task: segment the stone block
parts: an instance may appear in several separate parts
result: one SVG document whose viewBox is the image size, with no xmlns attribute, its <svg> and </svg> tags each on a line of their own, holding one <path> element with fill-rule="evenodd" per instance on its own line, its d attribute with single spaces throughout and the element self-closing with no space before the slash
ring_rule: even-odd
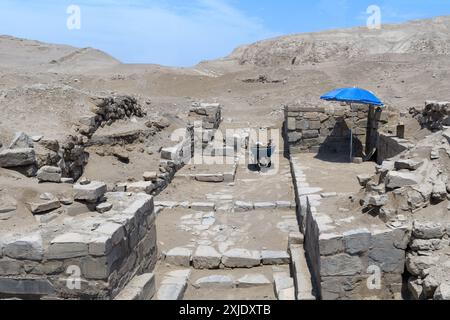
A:
<svg viewBox="0 0 450 320">
<path fill-rule="evenodd" d="M 386 248 L 374 248 L 370 250 L 369 257 L 369 265 L 375 265 L 380 267 L 383 272 L 389 273 L 393 273 L 402 274 L 404 270 L 405 262 L 405 250 L 398 249 L 391 247 Z"/>
<path fill-rule="evenodd" d="M 289 143 L 295 143 L 301 140 L 303 136 L 301 132 L 289 132 L 288 135 L 288 139 Z"/>
<path fill-rule="evenodd" d="M 312 279 L 310 271 L 308 267 L 307 260 L 304 247 L 301 245 L 290 245 L 289 250 L 291 255 L 292 263 L 292 272 L 294 277 L 294 281 L 296 290 L 295 294 L 297 300 L 314 300 L 312 283 Z"/>
<path fill-rule="evenodd" d="M 288 117 L 287 120 L 287 127 L 288 131 L 295 131 L 296 129 L 296 121 L 295 117 Z"/>
<path fill-rule="evenodd" d="M 320 270 L 321 276 L 353 276 L 359 274 L 363 271 L 363 266 L 362 262 L 360 258 L 356 256 L 352 256 L 345 254 L 332 255 L 334 256 L 321 257 L 321 266 Z"/>
<path fill-rule="evenodd" d="M 0 194 L 0 220 L 2 220 L 2 214 L 7 214 L 12 212 L 16 210 L 17 208 L 17 201 L 12 197 L 8 195 L 4 194 Z"/>
<path fill-rule="evenodd" d="M 60 201 L 57 199 L 52 199 L 47 201 L 35 202 L 29 203 L 30 209 L 30 211 L 34 214 L 38 214 L 54 210 L 61 207 Z"/>
<path fill-rule="evenodd" d="M 151 300 L 155 293 L 155 278 L 152 273 L 148 273 L 139 276 L 135 276 L 126 286 L 115 298 L 114 300 L 136 301 L 140 301 Z"/>
<path fill-rule="evenodd" d="M 174 266 L 176 266 L 189 267 L 191 263 L 192 251 L 192 250 L 185 248 L 181 248 L 180 246 L 179 248 L 175 248 L 168 251 L 165 255 L 165 262 Z"/>
<path fill-rule="evenodd" d="M 291 202 L 289 201 L 276 201 L 276 208 L 279 209 L 291 209 L 293 207 Z"/>
<path fill-rule="evenodd" d="M 297 120 L 296 123 L 296 129 L 299 130 L 303 131 L 305 130 L 309 130 L 309 121 L 308 121 L 304 119 L 300 120 Z"/>
<path fill-rule="evenodd" d="M 108 236 L 100 236 L 93 239 L 89 242 L 89 245 L 88 250 L 90 255 L 95 256 L 105 256 L 110 252 L 111 252 L 113 246 L 112 243 L 111 238 Z"/>
<path fill-rule="evenodd" d="M 265 265 L 282 265 L 289 264 L 291 259 L 290 260 L 290 255 L 285 251 L 275 251 L 263 250 L 262 252 L 261 250 L 262 264 Z"/>
<path fill-rule="evenodd" d="M 265 210 L 276 209 L 276 203 L 272 202 L 255 202 L 254 205 L 255 210 L 261 209 L 259 210 Z"/>
<path fill-rule="evenodd" d="M 270 285 L 273 283 L 267 279 L 264 275 L 260 274 L 247 274 L 237 280 L 237 287 L 240 288 L 248 288 L 265 286 Z"/>
<path fill-rule="evenodd" d="M 424 223 L 418 221 L 414 221 L 413 228 L 413 237 L 414 237 L 418 239 L 440 239 L 444 236 L 446 232 L 446 228 L 440 223 L 436 222 L 432 222 Z"/>
<path fill-rule="evenodd" d="M 22 148 L 20 149 L 5 149 L 0 152 L 0 167 L 10 168 L 13 167 L 25 166 L 34 164 L 36 162 L 34 149 L 30 148 Z"/>
<path fill-rule="evenodd" d="M 60 260 L 72 258 L 82 257 L 88 255 L 88 247 L 89 239 L 87 236 L 75 233 L 66 233 L 61 235 L 54 238 L 50 243 L 50 245 L 46 254 L 46 258 L 52 260 Z"/>
<path fill-rule="evenodd" d="M 51 282 L 46 279 L 24 279 L 4 278 L 0 278 L 0 293 L 4 294 L 15 295 L 51 295 L 55 293 L 55 289 L 51 283 Z"/>
<path fill-rule="evenodd" d="M 258 251 L 253 251 L 245 249 L 231 249 L 224 254 L 222 258 L 222 263 L 225 267 L 232 268 L 250 268 L 258 266 L 261 264 L 261 253 Z"/>
<path fill-rule="evenodd" d="M 61 168 L 57 167 L 49 166 L 43 166 L 38 170 L 37 175 L 37 179 L 41 182 L 49 182 L 60 183 L 61 181 L 62 176 L 62 172 Z"/>
<path fill-rule="evenodd" d="M 319 247 L 320 255 L 324 256 L 333 255 L 344 251 L 345 249 L 344 243 L 342 235 L 332 234 L 320 234 L 319 239 Z"/>
<path fill-rule="evenodd" d="M 434 295 L 434 300 L 444 300 L 449 301 L 450 299 L 450 284 L 448 283 L 442 283 L 437 289 Z"/>
<path fill-rule="evenodd" d="M 161 151 L 161 158 L 167 160 L 176 160 L 177 154 L 177 147 L 166 147 L 168 148 L 163 148 Z"/>
<path fill-rule="evenodd" d="M 387 174 L 386 179 L 386 187 L 390 189 L 396 189 L 401 188 L 407 186 L 413 186 L 421 183 L 422 179 L 420 175 L 410 172 L 396 171 L 392 171 Z"/>
<path fill-rule="evenodd" d="M 371 206 L 377 207 L 381 207 L 386 205 L 389 201 L 389 197 L 386 195 L 371 195 L 367 197 L 367 204 Z"/>
<path fill-rule="evenodd" d="M 158 173 L 155 171 L 151 172 L 145 172 L 143 175 L 144 182 L 145 181 L 147 181 L 156 182 L 156 181 L 158 177 Z"/>
<path fill-rule="evenodd" d="M 373 174 L 361 174 L 356 177 L 357 178 L 360 185 L 360 186 L 365 188 L 369 182 L 370 181 L 372 180 L 373 176 Z"/>
<path fill-rule="evenodd" d="M 288 241 L 289 245 L 303 245 L 304 243 L 304 235 L 300 232 L 290 232 L 288 237 Z"/>
<path fill-rule="evenodd" d="M 303 134 L 303 139 L 314 139 L 319 137 L 319 131 L 317 130 L 305 130 L 301 133 Z"/>
<path fill-rule="evenodd" d="M 95 210 L 95 205 L 93 208 L 92 205 L 87 204 L 85 203 L 75 202 L 72 204 L 64 207 L 66 211 L 68 216 L 72 217 L 91 212 L 93 210 Z"/>
<path fill-rule="evenodd" d="M 112 222 L 104 222 L 95 230 L 97 234 L 101 234 L 105 235 L 111 239 L 111 242 L 113 246 L 114 246 L 120 243 L 124 238 L 126 234 L 125 235 L 125 230 L 123 226 L 121 224 Z"/>
<path fill-rule="evenodd" d="M 128 184 L 127 185 L 127 192 L 138 193 L 143 193 L 150 194 L 155 188 L 155 186 L 153 182 L 149 181 L 139 181 L 141 182 L 136 182 Z"/>
<path fill-rule="evenodd" d="M 250 202 L 236 201 L 234 205 L 234 211 L 237 212 L 245 212 L 250 211 L 254 209 L 254 207 L 253 203 Z"/>
<path fill-rule="evenodd" d="M 429 269 L 437 264 L 439 260 L 439 256 L 416 256 L 412 254 L 407 254 L 406 263 L 406 267 L 409 273 L 414 276 L 420 277 L 424 277 L 426 275 L 424 271 Z"/>
<path fill-rule="evenodd" d="M 8 148 L 11 149 L 15 149 L 32 148 L 34 147 L 34 143 L 33 139 L 23 132 L 16 132 L 14 137 Z"/>
<path fill-rule="evenodd" d="M 277 299 L 280 300 L 296 300 L 295 295 L 295 290 L 293 277 L 292 279 L 287 272 L 276 272 L 275 269 L 273 273 L 274 283 L 274 287 Z"/>
<path fill-rule="evenodd" d="M 108 259 L 107 257 L 85 257 L 81 259 L 81 269 L 83 277 L 87 279 L 96 280 L 107 280 L 111 273 L 111 267 L 112 263 Z"/>
<path fill-rule="evenodd" d="M 179 203 L 174 201 L 156 201 L 155 203 L 155 207 L 156 206 L 169 209 L 173 209 L 177 207 L 178 207 Z"/>
<path fill-rule="evenodd" d="M 291 301 L 296 300 L 295 289 L 293 286 L 292 288 L 288 288 L 279 290 L 276 292 L 276 296 L 278 300 L 283 301 Z"/>
<path fill-rule="evenodd" d="M 365 252 L 370 248 L 371 242 L 371 234 L 369 230 L 365 229 L 360 229 L 348 231 L 343 234 L 344 238 L 345 251 L 351 255 L 358 254 Z"/>
<path fill-rule="evenodd" d="M 316 120 L 314 120 L 309 122 L 309 128 L 313 130 L 319 130 L 321 127 L 321 122 Z"/>
<path fill-rule="evenodd" d="M 211 211 L 215 211 L 215 203 L 209 202 L 195 202 L 191 204 L 191 209 L 197 211 L 205 211 L 209 212 Z"/>
<path fill-rule="evenodd" d="M 403 228 L 391 229 L 386 228 L 381 230 L 374 230 L 372 233 L 372 241 L 371 248 L 394 248 L 404 250 L 407 248 L 410 241 L 410 232 L 407 228 Z"/>
<path fill-rule="evenodd" d="M 439 239 L 421 240 L 423 239 L 416 239 L 411 242 L 410 247 L 412 251 L 433 251 L 440 250 L 444 248 L 444 246 L 443 242 Z"/>
<path fill-rule="evenodd" d="M 418 169 L 422 166 L 423 162 L 424 161 L 416 161 L 411 159 L 405 160 L 401 159 L 403 160 L 399 160 L 395 161 L 395 169 L 399 171 L 402 170 L 409 170 L 414 171 Z"/>
<path fill-rule="evenodd" d="M 194 287 L 204 289 L 204 288 L 209 289 L 230 289 L 234 288 L 235 284 L 233 278 L 229 276 L 219 275 L 213 275 L 205 277 L 199 279 L 195 282 Z"/>
<path fill-rule="evenodd" d="M 310 112 L 319 113 L 323 113 L 325 112 L 325 108 L 323 107 L 317 107 L 299 106 L 288 106 L 288 109 L 286 109 L 290 112 Z"/>
<path fill-rule="evenodd" d="M 113 206 L 113 204 L 108 202 L 104 202 L 96 206 L 96 208 L 97 212 L 101 213 L 105 213 L 112 210 Z"/>
<path fill-rule="evenodd" d="M 107 187 L 106 183 L 93 181 L 88 184 L 84 185 L 80 184 L 77 184 L 73 186 L 74 192 L 74 199 L 77 200 L 85 201 L 90 202 L 95 202 L 99 200 L 107 191 Z"/>
<path fill-rule="evenodd" d="M 24 263 L 23 261 L 4 259 L 0 259 L 0 276 L 15 276 L 20 275 L 23 269 Z M 0 294 L 1 292 L 1 287 L 0 289 Z"/>
<path fill-rule="evenodd" d="M 194 268 L 199 269 L 215 269 L 219 268 L 221 262 L 222 256 L 219 252 L 217 252 L 215 248 L 208 246 L 199 246 L 196 250 L 193 256 L 193 264 Z"/>
<path fill-rule="evenodd" d="M 44 251 L 42 238 L 40 234 L 32 234 L 30 235 L 17 238 L 11 238 L 4 241 L 3 246 L 4 246 L 3 253 L 4 255 L 14 259 L 19 259 L 35 261 L 42 261 Z"/>
<path fill-rule="evenodd" d="M 191 273 L 191 270 L 179 270 L 168 273 L 164 278 L 160 287 L 156 295 L 156 300 L 180 300 L 182 299 L 187 288 L 187 282 Z"/>
<path fill-rule="evenodd" d="M 198 174 L 195 176 L 195 180 L 200 182 L 204 182 L 217 183 L 224 182 L 224 175 L 222 174 Z"/>
<path fill-rule="evenodd" d="M 157 292 L 156 296 L 156 300 L 169 301 L 173 301 L 182 300 L 183 297 L 187 287 L 187 283 L 181 283 L 177 284 L 164 284 L 160 286 Z"/>
</svg>

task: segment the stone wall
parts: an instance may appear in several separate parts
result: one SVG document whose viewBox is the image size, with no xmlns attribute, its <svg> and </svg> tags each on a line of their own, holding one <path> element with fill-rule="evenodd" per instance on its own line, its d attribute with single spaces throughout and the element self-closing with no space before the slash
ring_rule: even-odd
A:
<svg viewBox="0 0 450 320">
<path fill-rule="evenodd" d="M 381 165 L 384 161 L 394 157 L 411 147 L 412 144 L 407 140 L 399 138 L 395 136 L 389 135 L 384 133 L 380 133 L 378 137 L 377 159 L 377 163 Z"/>
<path fill-rule="evenodd" d="M 74 124 L 73 128 L 74 132 L 63 139 L 59 140 L 39 137 L 30 137 L 22 132 L 18 132 L 8 147 L 4 150 L 0 156 L 0 166 L 13 169 L 27 176 L 31 177 L 35 176 L 38 170 L 44 166 L 60 167 L 63 177 L 78 179 L 83 174 L 83 170 L 88 161 L 88 154 L 85 150 L 89 143 L 94 133 L 101 127 L 112 124 L 118 120 L 134 116 L 143 117 L 145 113 L 135 98 L 127 96 L 115 96 L 104 98 L 94 98 L 90 114 L 81 116 L 78 123 Z M 20 150 L 21 157 L 17 158 L 15 150 Z M 9 162 L 3 163 L 2 158 L 8 160 L 9 157 Z"/>
<path fill-rule="evenodd" d="M 353 148 L 355 157 L 362 157 L 365 151 L 365 147 L 367 140 L 367 134 L 372 132 L 368 128 L 368 123 L 374 123 L 371 127 L 376 130 L 379 122 L 387 122 L 385 116 L 380 112 L 373 112 L 374 121 L 369 121 L 369 107 L 365 105 L 360 105 L 354 104 L 350 106 L 309 107 L 294 105 L 285 107 L 285 138 L 288 142 L 288 146 L 291 153 L 303 153 L 307 152 L 318 153 L 322 152 L 327 153 L 350 153 L 350 127 L 353 131 Z M 375 146 L 377 137 L 375 134 L 372 138 L 371 144 Z"/>
<path fill-rule="evenodd" d="M 403 285 L 402 277 L 404 272 L 406 251 L 409 241 L 412 228 L 406 224 L 388 228 L 382 221 L 358 228 L 356 220 L 350 223 L 336 222 L 333 217 L 333 212 L 325 213 L 311 205 L 310 197 L 310 190 L 301 187 L 301 181 L 305 179 L 301 167 L 295 157 L 290 157 L 296 192 L 297 211 L 300 228 L 304 235 L 304 246 L 311 274 L 316 297 L 326 300 L 370 299 L 400 299 Z M 367 284 L 378 269 L 381 274 L 381 288 L 370 288 Z"/>
<path fill-rule="evenodd" d="M 408 290 L 410 294 L 410 298 L 416 300 L 427 300 L 429 299 L 442 300 L 450 299 L 450 259 L 449 255 L 450 233 L 450 218 L 445 221 L 436 222 L 430 221 L 414 221 L 411 241 L 409 244 L 406 265 L 409 277 L 408 282 Z"/>
<path fill-rule="evenodd" d="M 222 106 L 218 103 L 194 103 L 190 110 L 189 117 L 189 121 L 195 128 L 195 140 L 200 142 L 201 141 L 203 149 L 207 147 L 210 142 L 214 140 L 214 136 L 216 131 L 219 127 L 222 121 Z"/>
<path fill-rule="evenodd" d="M 450 102 L 425 101 L 425 109 L 419 111 L 419 110 L 413 108 L 410 109 L 410 114 L 414 116 L 424 128 L 428 128 L 432 131 L 437 131 L 442 130 L 444 126 L 450 126 Z"/>
<path fill-rule="evenodd" d="M 58 224 L 54 222 L 36 227 L 26 233 L 3 233 L 0 237 L 0 298 L 42 299 L 46 298 L 69 299 L 112 299 L 125 287 L 133 276 L 153 271 L 157 259 L 157 248 L 153 197 L 143 194 L 108 193 L 105 199 L 112 204 L 112 210 L 102 214 L 96 212 L 86 213 L 70 218 L 70 224 Z M 80 287 L 76 287 L 79 270 Z"/>
</svg>

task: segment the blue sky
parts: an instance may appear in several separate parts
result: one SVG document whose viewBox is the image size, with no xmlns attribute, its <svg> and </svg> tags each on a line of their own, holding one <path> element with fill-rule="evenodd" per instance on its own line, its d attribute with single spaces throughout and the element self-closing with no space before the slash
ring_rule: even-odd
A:
<svg viewBox="0 0 450 320">
<path fill-rule="evenodd" d="M 413 19 L 418 19 L 450 14 L 450 0 L 296 0 L 118 0 L 0 0 L 0 34 L 5 34 L 54 43 L 68 44 L 79 47 L 94 47 L 107 52 L 123 62 L 132 63 L 153 63 L 176 66 L 190 66 L 206 59 L 213 59 L 227 55 L 237 46 L 280 35 L 365 25 L 368 15 L 366 11 L 369 5 L 378 5 L 381 10 L 382 23 L 397 23 Z M 68 6 L 74 4 L 81 8 L 81 28 L 77 30 L 70 30 L 66 27 Z"/>
</svg>

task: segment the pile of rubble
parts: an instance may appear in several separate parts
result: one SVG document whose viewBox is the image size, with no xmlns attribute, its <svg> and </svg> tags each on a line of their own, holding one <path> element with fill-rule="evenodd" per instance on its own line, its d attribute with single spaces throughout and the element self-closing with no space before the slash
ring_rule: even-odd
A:
<svg viewBox="0 0 450 320">
<path fill-rule="evenodd" d="M 425 104 L 425 109 L 419 111 L 414 108 L 410 108 L 410 114 L 414 116 L 419 122 L 422 126 L 431 130 L 434 131 L 442 130 L 444 126 L 450 126 L 450 102 L 446 102 L 426 101 Z"/>
<path fill-rule="evenodd" d="M 357 177 L 363 189 L 361 204 L 366 212 L 377 215 L 391 227 L 397 227 L 406 223 L 410 225 L 411 234 L 408 246 L 406 250 L 406 275 L 408 279 L 408 291 L 412 299 L 426 299 L 445 300 L 450 299 L 450 199 L 450 130 L 446 126 L 448 119 L 448 103 L 427 102 L 424 110 L 418 117 L 423 127 L 432 131 L 429 135 L 406 150 L 376 167 L 376 174 L 365 174 Z"/>
<path fill-rule="evenodd" d="M 413 299 L 422 300 L 426 299 L 445 300 L 450 300 L 450 280 L 449 276 L 450 272 L 450 239 L 450 224 L 444 225 L 438 222 L 433 222 L 423 223 L 415 220 L 413 227 L 413 231 L 406 262 L 406 266 L 407 270 L 411 276 L 408 281 L 408 287 Z"/>
<path fill-rule="evenodd" d="M 449 171 L 450 159 L 449 130 L 434 133 L 394 158 L 385 161 L 377 167 L 376 174 L 366 174 L 358 177 L 360 184 L 366 189 L 361 203 L 366 209 L 380 214 L 381 218 L 386 222 L 400 215 L 410 215 L 430 206 L 439 204 L 450 198 L 450 190 Z"/>
<path fill-rule="evenodd" d="M 140 117 L 144 117 L 146 114 L 135 98 L 130 96 L 112 96 L 114 97 L 99 98 L 93 99 L 94 104 L 91 109 L 92 115 L 82 116 L 79 121 L 80 122 L 76 130 L 80 133 L 90 138 L 97 129 L 106 125 L 112 125 L 115 121 L 126 118 L 130 118 L 133 116 Z"/>
</svg>

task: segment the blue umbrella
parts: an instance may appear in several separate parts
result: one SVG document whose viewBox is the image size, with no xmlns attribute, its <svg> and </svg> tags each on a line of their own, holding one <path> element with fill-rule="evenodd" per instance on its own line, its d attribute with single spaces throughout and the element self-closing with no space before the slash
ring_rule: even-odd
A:
<svg viewBox="0 0 450 320">
<path fill-rule="evenodd" d="M 326 94 L 321 97 L 322 100 L 343 102 L 354 103 L 366 104 L 371 105 L 382 106 L 384 105 L 379 98 L 376 97 L 372 92 L 362 89 L 354 87 L 356 88 L 342 88 L 334 90 Z"/>
<path fill-rule="evenodd" d="M 330 101 L 334 101 L 352 103 L 365 104 L 373 106 L 384 106 L 381 100 L 375 96 L 372 92 L 359 88 L 356 87 L 352 88 L 344 88 L 336 89 L 320 97 L 323 100 Z M 353 156 L 353 133 L 350 128 L 351 133 L 350 148 L 350 159 L 352 162 Z"/>
</svg>

